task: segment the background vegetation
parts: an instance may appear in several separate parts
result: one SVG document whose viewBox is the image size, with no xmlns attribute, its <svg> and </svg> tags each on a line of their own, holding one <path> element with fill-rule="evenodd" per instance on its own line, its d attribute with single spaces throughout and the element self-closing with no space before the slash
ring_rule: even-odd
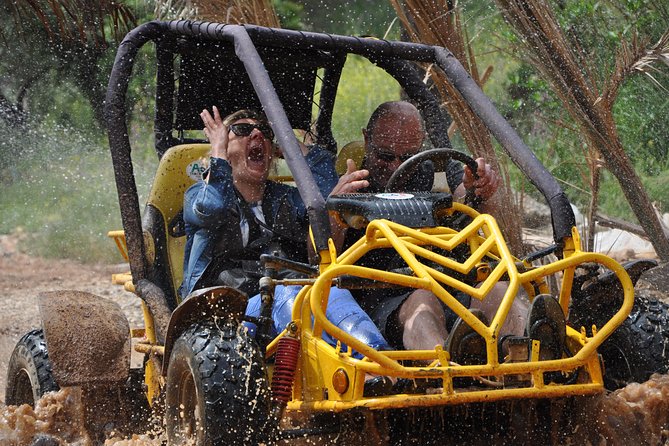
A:
<svg viewBox="0 0 669 446">
<path fill-rule="evenodd" d="M 120 260 L 105 233 L 121 226 L 108 148 L 99 110 L 99 90 L 104 90 L 117 43 L 113 31 L 118 24 L 111 20 L 97 24 L 97 39 L 89 36 L 84 43 L 46 32 L 40 21 L 16 14 L 17 4 L 14 0 L 0 0 L 0 179 L 0 235 L 19 231 L 27 235 L 22 247 L 29 252 L 46 256 L 64 256 L 90 262 Z M 507 27 L 492 0 L 467 0 L 460 2 L 466 28 L 481 71 L 490 66 L 493 71 L 484 88 L 538 156 L 564 185 L 571 200 L 583 207 L 589 202 L 585 143 L 552 91 L 532 67 L 517 56 L 517 39 Z M 615 121 L 624 146 L 654 201 L 662 211 L 669 211 L 669 67 L 658 65 L 652 76 L 640 74 L 630 78 L 622 87 L 614 109 Z M 612 71 L 617 43 L 637 35 L 653 43 L 669 28 L 668 7 L 660 0 L 611 1 L 571 0 L 550 2 L 564 30 L 579 31 L 582 47 L 589 52 L 593 70 Z M 400 27 L 389 1 L 273 0 L 283 27 L 347 34 L 401 37 Z M 368 64 L 356 59 L 346 68 L 335 112 L 335 135 L 341 144 L 360 138 L 360 129 L 377 103 L 399 97 L 397 85 Z M 156 160 L 152 147 L 154 69 L 149 48 L 140 56 L 129 98 L 135 167 L 142 197 L 146 194 Z M 616 181 L 604 174 L 600 204 L 603 213 L 635 221 Z M 135 18 L 128 26 L 151 19 L 155 14 L 155 3 L 144 0 L 120 2 Z M 531 190 L 519 177 L 517 188 Z M 456 145 L 464 150 L 464 144 L 455 137 Z"/>
</svg>

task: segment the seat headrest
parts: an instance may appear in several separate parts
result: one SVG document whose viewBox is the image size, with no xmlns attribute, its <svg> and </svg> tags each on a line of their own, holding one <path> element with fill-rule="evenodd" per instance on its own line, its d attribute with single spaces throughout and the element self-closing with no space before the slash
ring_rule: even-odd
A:
<svg viewBox="0 0 669 446">
<path fill-rule="evenodd" d="M 336 160 L 335 167 L 337 174 L 341 176 L 345 173 L 347 168 L 346 163 L 347 159 L 352 159 L 356 163 L 356 167 L 360 170 L 365 152 L 364 141 L 354 141 L 345 145 L 339 152 Z"/>
</svg>

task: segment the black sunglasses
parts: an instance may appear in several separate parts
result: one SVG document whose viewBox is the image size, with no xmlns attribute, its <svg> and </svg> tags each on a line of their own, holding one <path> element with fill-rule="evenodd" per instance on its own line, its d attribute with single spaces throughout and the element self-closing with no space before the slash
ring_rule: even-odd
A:
<svg viewBox="0 0 669 446">
<path fill-rule="evenodd" d="M 392 152 L 379 150 L 375 150 L 375 154 L 378 159 L 386 163 L 393 163 L 397 158 L 401 162 L 405 162 L 415 154 L 408 154 L 398 155 Z"/>
<path fill-rule="evenodd" d="M 265 124 L 259 123 L 240 123 L 229 125 L 229 129 L 236 135 L 242 137 L 249 136 L 256 128 L 270 141 L 274 139 L 274 133 L 270 126 Z"/>
</svg>

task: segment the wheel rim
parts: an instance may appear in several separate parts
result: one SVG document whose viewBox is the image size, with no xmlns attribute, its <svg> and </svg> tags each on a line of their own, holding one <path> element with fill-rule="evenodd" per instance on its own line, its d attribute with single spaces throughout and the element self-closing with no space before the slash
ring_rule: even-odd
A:
<svg viewBox="0 0 669 446">
<path fill-rule="evenodd" d="M 29 372 L 24 367 L 17 374 L 13 389 L 14 397 L 14 403 L 17 405 L 28 404 L 34 408 L 36 401 L 36 397 L 33 392 L 33 386 L 31 381 Z"/>
<path fill-rule="evenodd" d="M 177 423 L 181 438 L 185 441 L 196 440 L 199 436 L 201 426 L 197 401 L 197 391 L 194 379 L 191 373 L 186 372 L 182 374 L 179 384 L 179 399 L 178 403 L 179 411 L 178 421 Z"/>
<path fill-rule="evenodd" d="M 198 446 L 207 444 L 205 440 L 202 419 L 203 408 L 198 404 L 198 383 L 190 362 L 187 358 L 182 357 L 171 363 L 168 375 L 166 402 L 166 424 L 169 446 Z M 178 342 L 174 350 L 179 350 L 184 348 L 189 349 Z"/>
</svg>

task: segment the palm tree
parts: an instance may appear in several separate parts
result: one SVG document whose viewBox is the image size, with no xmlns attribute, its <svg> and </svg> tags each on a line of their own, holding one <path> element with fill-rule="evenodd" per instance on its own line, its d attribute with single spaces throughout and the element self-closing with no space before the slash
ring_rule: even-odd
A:
<svg viewBox="0 0 669 446">
<path fill-rule="evenodd" d="M 97 121 L 103 123 L 102 107 L 105 89 L 100 62 L 112 43 L 121 39 L 129 29 L 135 26 L 135 17 L 129 6 L 114 0 L 0 0 L 0 11 L 6 23 L 0 34 L 5 52 L 9 46 L 24 45 L 19 47 L 23 53 L 18 63 L 27 65 L 29 69 L 18 70 L 24 76 L 14 76 L 14 98 L 10 99 L 8 91 L 0 91 L 0 108 L 12 112 L 0 114 L 10 124 L 21 125 L 25 120 L 24 100 L 31 88 L 35 88 L 43 75 L 55 69 L 64 77 L 71 77 L 90 103 Z M 16 47 L 10 49 L 16 51 Z"/>
<path fill-rule="evenodd" d="M 669 261 L 669 240 L 665 234 L 661 222 L 639 177 L 636 173 L 619 137 L 613 115 L 613 106 L 620 88 L 625 79 L 634 73 L 647 72 L 651 77 L 652 63 L 660 61 L 669 64 L 669 31 L 665 32 L 658 42 L 651 46 L 647 40 L 634 38 L 631 42 L 621 42 L 616 59 L 615 69 L 604 82 L 598 82 L 598 77 L 592 70 L 587 55 L 576 42 L 567 38 L 547 3 L 542 0 L 495 0 L 504 17 L 521 39 L 530 62 L 550 84 L 587 141 L 590 152 L 588 164 L 592 170 L 591 183 L 594 197 L 591 201 L 590 224 L 594 226 L 599 182 L 599 168 L 606 167 L 616 177 L 631 208 L 653 245 L 658 256 L 664 261 Z"/>
</svg>

